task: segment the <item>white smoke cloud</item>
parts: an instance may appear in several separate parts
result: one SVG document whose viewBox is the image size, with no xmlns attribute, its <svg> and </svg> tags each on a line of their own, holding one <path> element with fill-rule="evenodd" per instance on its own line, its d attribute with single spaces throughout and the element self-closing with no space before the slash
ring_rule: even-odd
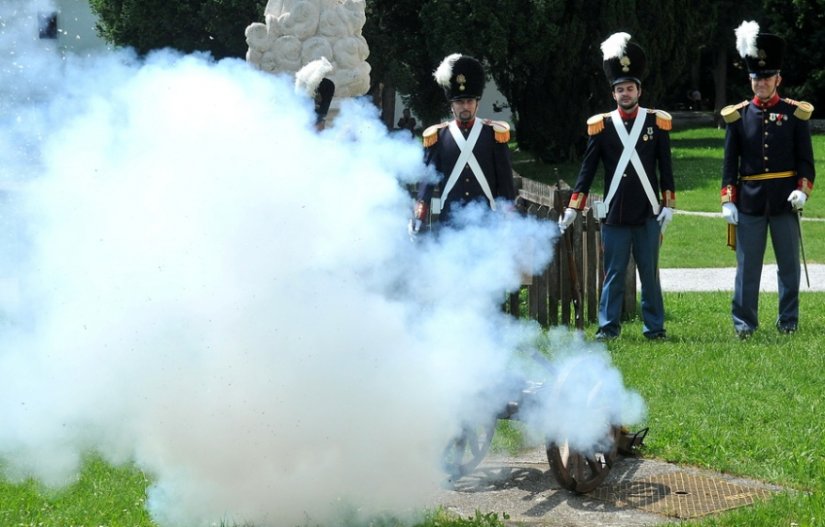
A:
<svg viewBox="0 0 825 527">
<path fill-rule="evenodd" d="M 70 482 L 90 449 L 114 463 L 133 462 L 153 478 L 148 507 L 160 525 L 207 525 L 224 518 L 263 526 L 323 522 L 351 505 L 365 514 L 422 507 L 443 477 L 439 464 L 443 448 L 459 426 L 459 416 L 495 414 L 500 403 L 478 398 L 479 389 L 495 385 L 518 365 L 516 351 L 533 348 L 541 336 L 538 328 L 500 313 L 504 291 L 516 288 L 523 268 L 541 269 L 550 261 L 555 226 L 510 213 L 468 208 L 464 228 L 411 244 L 405 231 L 412 204 L 401 183 L 425 176 L 420 146 L 404 135 L 388 136 L 372 106 L 360 100 L 346 103 L 331 129 L 315 134 L 312 102 L 294 93 L 291 79 L 260 73 L 239 60 L 213 61 L 161 51 L 140 62 L 127 52 L 86 59 L 60 59 L 47 50 L 8 41 L 4 32 L 0 48 L 29 56 L 57 75 L 43 85 L 20 70 L 3 70 L 2 86 L 12 75 L 19 81 L 15 99 L 4 107 L 0 129 L 0 204 L 4 216 L 0 262 L 0 456 L 8 479 L 34 476 L 52 486 Z M 640 408 L 604 355 L 584 351 L 572 355 L 589 375 L 566 382 L 551 404 L 559 405 L 545 432 L 572 433 L 580 413 L 590 421 L 577 438 L 583 445 L 597 437 L 627 408 Z M 599 383 L 599 404 L 587 406 L 566 388 Z M 557 416 L 566 423 L 562 431 L 552 429 Z"/>
</svg>

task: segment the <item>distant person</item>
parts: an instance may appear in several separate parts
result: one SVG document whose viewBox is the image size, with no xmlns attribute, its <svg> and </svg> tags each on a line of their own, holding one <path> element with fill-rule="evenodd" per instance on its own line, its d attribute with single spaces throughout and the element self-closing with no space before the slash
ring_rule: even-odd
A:
<svg viewBox="0 0 825 527">
<path fill-rule="evenodd" d="M 416 118 L 412 117 L 409 108 L 404 108 L 402 117 L 399 120 L 397 124 L 397 128 L 408 130 L 413 136 L 415 132 L 416 122 Z"/>
<path fill-rule="evenodd" d="M 474 58 L 459 54 L 454 54 L 445 58 L 434 73 L 435 80 L 443 89 L 455 119 L 428 127 L 423 133 L 423 141 L 425 149 L 425 163 L 435 168 L 442 180 L 437 183 L 424 183 L 419 186 L 418 199 L 409 227 L 411 236 L 417 234 L 430 211 L 440 214 L 439 222 L 449 223 L 454 213 L 463 206 L 472 202 L 483 202 L 496 209 L 496 199 L 515 200 L 515 187 L 508 144 L 510 136 L 509 125 L 504 122 L 479 119 L 476 114 L 485 83 L 485 73 L 481 64 Z M 436 186 L 441 188 L 440 198 L 433 199 Z"/>
<path fill-rule="evenodd" d="M 691 91 L 690 90 L 689 95 L 691 110 L 696 111 L 700 111 L 702 108 L 702 97 L 701 92 L 697 89 L 695 89 Z"/>
<path fill-rule="evenodd" d="M 562 232 L 570 226 L 585 205 L 599 165 L 605 166 L 604 201 L 594 204 L 594 212 L 600 220 L 604 260 L 604 280 L 599 305 L 597 340 L 610 340 L 619 336 L 627 270 L 631 253 L 635 259 L 641 283 L 641 307 L 644 337 L 652 340 L 666 338 L 664 305 L 658 273 L 660 239 L 672 218 L 672 210 L 675 204 L 675 189 L 671 157 L 669 132 L 672 127 L 671 116 L 664 111 L 642 108 L 638 103 L 642 93 L 641 82 L 645 69 L 646 57 L 642 48 L 630 40 L 630 34 L 617 32 L 602 43 L 603 65 L 617 108 L 609 113 L 596 115 L 587 120 L 589 139 L 579 175 L 568 206 L 559 220 L 559 227 Z"/>
<path fill-rule="evenodd" d="M 720 112 L 727 124 L 726 130 L 721 195 L 722 213 L 729 225 L 729 242 L 736 250 L 737 267 L 732 304 L 732 319 L 735 332 L 742 339 L 747 339 L 758 327 L 758 301 L 761 276 L 768 231 L 771 238 L 778 269 L 777 273 L 779 301 L 776 327 L 780 333 L 792 333 L 797 330 L 799 317 L 800 255 L 800 213 L 812 191 L 815 171 L 809 122 L 813 109 L 809 103 L 780 98 L 777 90 L 782 80 L 781 69 L 785 43 L 779 36 L 760 32 L 757 22 L 744 22 L 735 30 L 737 50 L 746 63 L 754 98 L 725 108 Z"/>
</svg>

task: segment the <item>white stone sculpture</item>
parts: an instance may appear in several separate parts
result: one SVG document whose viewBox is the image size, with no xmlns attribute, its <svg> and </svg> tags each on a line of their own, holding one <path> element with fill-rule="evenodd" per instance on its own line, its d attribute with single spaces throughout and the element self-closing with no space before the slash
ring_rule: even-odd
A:
<svg viewBox="0 0 825 527">
<path fill-rule="evenodd" d="M 366 60 L 369 54 L 369 48 L 361 32 L 366 19 L 365 10 L 365 0 L 269 0 L 264 13 L 265 23 L 253 23 L 248 26 L 245 33 L 248 46 L 246 60 L 262 70 L 275 73 L 286 72 L 294 74 L 302 67 L 316 59 L 325 58 L 332 64 L 332 72 L 326 76 L 335 83 L 334 107 L 336 99 L 365 95 L 369 88 L 370 67 Z"/>
</svg>

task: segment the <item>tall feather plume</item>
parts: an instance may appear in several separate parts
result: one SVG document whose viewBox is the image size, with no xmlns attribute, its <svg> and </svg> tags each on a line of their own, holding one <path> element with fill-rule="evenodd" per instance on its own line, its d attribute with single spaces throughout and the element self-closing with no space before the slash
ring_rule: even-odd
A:
<svg viewBox="0 0 825 527">
<path fill-rule="evenodd" d="M 758 56 L 758 51 L 756 43 L 757 38 L 760 29 L 758 23 L 754 21 L 743 21 L 741 25 L 735 30 L 737 50 L 742 58 L 749 56 L 754 58 Z"/>
<path fill-rule="evenodd" d="M 458 53 L 454 53 L 445 58 L 434 72 L 433 76 L 438 84 L 443 87 L 449 87 L 452 74 L 453 67 L 455 63 L 462 55 Z"/>
<path fill-rule="evenodd" d="M 317 89 L 322 79 L 333 70 L 333 66 L 328 59 L 323 57 L 310 62 L 300 69 L 295 75 L 295 88 L 296 92 L 302 92 L 310 97 L 314 97 Z"/>
<path fill-rule="evenodd" d="M 622 32 L 618 32 L 607 38 L 601 45 L 601 49 L 603 53 L 603 59 L 607 60 L 624 56 L 627 43 L 631 37 L 628 33 Z"/>
</svg>

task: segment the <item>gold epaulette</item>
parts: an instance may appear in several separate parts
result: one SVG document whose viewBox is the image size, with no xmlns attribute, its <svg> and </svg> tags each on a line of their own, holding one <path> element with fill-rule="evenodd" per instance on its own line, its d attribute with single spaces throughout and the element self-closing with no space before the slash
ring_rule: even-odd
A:
<svg viewBox="0 0 825 527">
<path fill-rule="evenodd" d="M 656 124 L 661 130 L 668 131 L 672 131 L 672 117 L 667 111 L 653 109 L 649 109 L 648 112 L 656 114 Z"/>
<path fill-rule="evenodd" d="M 750 102 L 746 100 L 734 105 L 729 105 L 725 107 L 720 111 L 720 115 L 727 124 L 733 123 L 739 120 L 741 117 L 739 110 L 745 106 Z"/>
<path fill-rule="evenodd" d="M 498 143 L 508 143 L 510 139 L 510 128 L 509 123 L 502 121 L 497 121 L 489 119 L 484 119 L 483 123 L 486 125 L 492 126 L 494 131 L 495 139 Z"/>
<path fill-rule="evenodd" d="M 801 120 L 805 121 L 809 120 L 814 110 L 813 104 L 805 101 L 798 101 L 791 99 L 783 99 L 788 103 L 796 107 L 794 112 L 794 116 Z"/>
<path fill-rule="evenodd" d="M 610 114 L 597 114 L 590 117 L 587 121 L 587 131 L 589 136 L 597 135 L 603 131 L 605 126 L 604 121 L 605 117 Z"/>
<path fill-rule="evenodd" d="M 422 139 L 424 147 L 428 148 L 434 145 L 438 140 L 438 134 L 441 129 L 449 125 L 449 123 L 445 122 L 439 124 L 433 125 L 425 129 L 422 135 Z"/>
</svg>

